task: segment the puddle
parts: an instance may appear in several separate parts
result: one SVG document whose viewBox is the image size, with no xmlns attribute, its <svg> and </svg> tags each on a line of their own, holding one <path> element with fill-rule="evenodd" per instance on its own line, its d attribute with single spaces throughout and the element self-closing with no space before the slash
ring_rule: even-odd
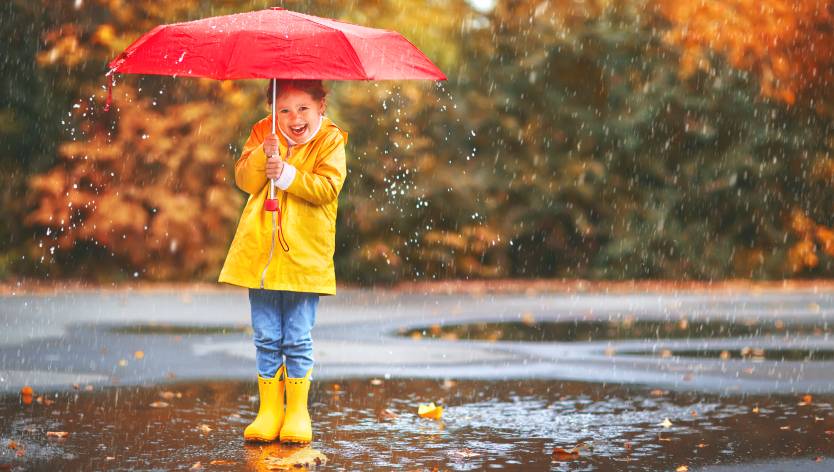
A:
<svg viewBox="0 0 834 472">
<path fill-rule="evenodd" d="M 834 361 L 834 350 L 818 349 L 770 349 L 746 347 L 742 349 L 701 349 L 675 350 L 663 349 L 652 352 L 623 352 L 619 354 L 632 355 L 693 358 L 704 359 L 720 359 L 724 360 L 739 359 L 758 361 L 796 361 L 800 362 L 815 361 Z"/>
<path fill-rule="evenodd" d="M 178 335 L 182 336 L 193 335 L 223 335 L 241 333 L 251 333 L 251 329 L 247 326 L 217 326 L 195 325 L 155 324 L 146 324 L 142 325 L 115 326 L 107 330 L 115 334 L 138 335 Z"/>
<path fill-rule="evenodd" d="M 480 323 L 449 325 L 436 325 L 399 331 L 399 335 L 416 339 L 427 338 L 431 339 L 548 342 L 570 342 L 663 339 L 737 338 L 765 336 L 819 336 L 831 333 L 828 324 L 787 325 L 780 320 L 766 321 L 729 322 L 725 321 L 691 321 L 686 319 L 671 321 L 636 320 L 627 318 L 623 320 L 607 321 L 587 321 L 537 322 L 531 319 L 526 322 Z"/>
<path fill-rule="evenodd" d="M 711 464 L 732 464 L 788 458 L 810 462 L 831 452 L 834 426 L 833 396 L 752 396 L 724 397 L 573 382 L 524 381 L 520 382 L 381 380 L 314 382 L 310 400 L 315 432 L 313 447 L 329 458 L 324 470 L 545 470 L 671 470 L 686 464 L 690 470 Z M 250 445 L 242 443 L 242 429 L 256 416 L 255 383 L 208 381 L 139 388 L 113 387 L 99 390 L 52 393 L 30 405 L 23 405 L 18 395 L 0 396 L 0 469 L 42 470 L 187 469 L 198 463 L 207 470 L 265 470 L 266 458 L 293 454 L 293 450 L 280 444 Z M 415 414 L 418 403 L 438 400 L 446 406 L 441 421 L 420 418 Z M 583 443 L 579 456 L 558 456 L 563 462 L 552 462 L 554 447 L 568 449 Z M 47 431 L 68 431 L 66 439 L 47 437 Z"/>
</svg>

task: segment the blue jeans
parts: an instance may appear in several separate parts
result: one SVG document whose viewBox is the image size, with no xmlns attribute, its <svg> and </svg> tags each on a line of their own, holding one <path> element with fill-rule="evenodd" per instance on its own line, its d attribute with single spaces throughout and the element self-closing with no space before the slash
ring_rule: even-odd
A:
<svg viewBox="0 0 834 472">
<path fill-rule="evenodd" d="M 314 365 L 311 331 L 315 322 L 316 310 L 319 300 L 319 294 L 261 289 L 250 289 L 249 294 L 254 343 L 256 347 L 256 364 L 259 375 L 264 378 L 274 378 L 281 365 L 286 363 L 288 378 L 302 378 Z"/>
</svg>

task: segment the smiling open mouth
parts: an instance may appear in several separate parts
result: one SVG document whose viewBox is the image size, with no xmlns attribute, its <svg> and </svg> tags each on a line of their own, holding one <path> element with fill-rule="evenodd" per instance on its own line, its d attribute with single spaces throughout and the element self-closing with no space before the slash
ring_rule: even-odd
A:
<svg viewBox="0 0 834 472">
<path fill-rule="evenodd" d="M 308 129 L 308 125 L 304 124 L 305 125 L 297 126 L 290 126 L 290 130 L 294 135 L 299 136 L 303 135 L 307 130 Z"/>
</svg>

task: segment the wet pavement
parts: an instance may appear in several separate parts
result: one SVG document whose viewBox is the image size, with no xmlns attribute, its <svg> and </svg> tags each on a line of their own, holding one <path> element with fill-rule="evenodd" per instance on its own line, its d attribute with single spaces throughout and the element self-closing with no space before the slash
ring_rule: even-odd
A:
<svg viewBox="0 0 834 472">
<path fill-rule="evenodd" d="M 342 290 L 337 297 L 323 299 L 314 333 L 317 364 L 313 389 L 313 415 L 320 435 L 313 446 L 328 456 L 327 470 L 613 470 L 672 470 L 685 464 L 691 470 L 715 466 L 780 470 L 831 470 L 834 384 L 834 346 L 827 321 L 834 311 L 834 293 L 813 291 L 748 291 L 709 293 L 458 295 L 401 294 L 383 291 Z M 188 468 L 198 462 L 208 470 L 242 470 L 263 466 L 265 457 L 289 453 L 279 446 L 244 447 L 239 433 L 255 413 L 254 352 L 249 336 L 247 299 L 245 290 L 184 291 L 78 292 L 0 297 L 0 314 L 5 328 L 0 336 L 0 438 L 23 448 L 1 448 L 0 468 L 87 470 Z M 447 405 L 442 423 L 416 417 L 417 403 L 441 400 Z M 29 405 L 21 405 L 20 389 L 26 384 L 45 396 Z M 552 457 L 553 448 L 579 445 L 579 457 Z M 150 407 L 164 390 L 183 394 L 160 408 Z M 71 433 L 66 439 L 44 437 L 53 428 Z"/>
<path fill-rule="evenodd" d="M 834 463 L 830 456 L 834 431 L 833 396 L 802 398 L 783 396 L 725 397 L 572 382 L 514 381 L 509 382 L 357 379 L 336 383 L 317 381 L 311 393 L 311 412 L 317 429 L 313 447 L 327 456 L 326 470 L 601 470 L 672 470 L 685 464 L 692 471 L 715 464 L 738 464 L 750 459 L 803 465 L 802 470 L 830 470 Z M 49 470 L 186 470 L 199 463 L 206 470 L 267 470 L 265 457 L 288 455 L 295 449 L 277 444 L 245 445 L 241 436 L 242 428 L 255 417 L 257 406 L 253 384 L 238 382 L 173 383 L 160 388 L 126 387 L 47 393 L 47 403 L 21 405 L 19 395 L 7 395 L 0 400 L 0 463 L 10 468 Z M 415 415 L 418 402 L 441 401 L 446 405 L 442 420 L 425 419 Z M 554 447 L 570 450 L 579 444 L 579 455 L 553 456 Z M 65 439 L 47 438 L 47 431 L 68 431 Z"/>
</svg>

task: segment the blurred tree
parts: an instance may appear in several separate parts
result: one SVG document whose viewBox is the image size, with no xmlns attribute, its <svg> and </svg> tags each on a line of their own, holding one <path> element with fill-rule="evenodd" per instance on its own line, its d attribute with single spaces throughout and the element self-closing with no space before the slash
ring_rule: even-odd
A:
<svg viewBox="0 0 834 472">
<path fill-rule="evenodd" d="M 75 2 L 74 8 L 40 8 L 50 14 L 42 32 L 43 48 L 34 56 L 43 74 L 51 76 L 71 99 L 68 111 L 62 112 L 64 129 L 58 151 L 58 160 L 49 171 L 31 177 L 29 196 L 30 210 L 23 222 L 35 233 L 25 244 L 36 263 L 36 273 L 48 276 L 139 276 L 157 279 L 213 277 L 222 261 L 242 198 L 230 183 L 230 169 L 235 155 L 229 152 L 229 143 L 238 138 L 240 111 L 252 103 L 232 82 L 189 80 L 187 86 L 176 86 L 176 79 L 157 77 L 129 77 L 114 90 L 114 111 L 102 113 L 105 63 L 138 36 L 159 23 L 188 18 L 184 15 L 199 13 L 200 1 L 190 0 L 164 5 L 151 1 L 128 2 L 99 0 L 95 2 Z M 144 88 L 146 96 L 137 98 Z"/>
<path fill-rule="evenodd" d="M 827 0 L 726 0 L 719 2 L 686 2 L 657 0 L 656 7 L 672 24 L 664 36 L 667 41 L 682 48 L 681 73 L 686 76 L 699 69 L 708 71 L 713 63 L 709 56 L 714 52 L 722 53 L 733 67 L 751 71 L 758 75 L 762 93 L 793 105 L 800 98 L 806 104 L 833 113 L 831 85 L 834 81 L 834 56 L 830 46 L 834 40 L 834 2 Z"/>
<path fill-rule="evenodd" d="M 832 150 L 828 50 L 820 47 L 829 33 L 813 15 L 828 18 L 827 3 L 799 2 L 785 13 L 785 3 L 768 0 L 761 11 L 782 12 L 790 18 L 772 20 L 744 1 L 679 6 L 662 0 L 602 0 L 579 2 L 499 1 L 490 12 L 479 13 L 463 0 L 450 2 L 313 0 L 286 3 L 288 8 L 401 31 L 436 61 L 451 79 L 446 83 L 388 82 L 331 84 L 329 114 L 349 132 L 349 176 L 341 197 L 336 258 L 339 280 L 372 282 L 457 277 L 697 278 L 811 276 L 831 275 L 834 256 Z M 218 82 L 207 80 L 123 76 L 114 90 L 116 109 L 102 114 L 104 64 L 133 40 L 157 24 L 272 6 L 270 2 L 188 0 L 171 4 L 109 0 L 24 3 L 16 0 L 1 8 L 17 21 L 1 26 L 16 40 L 6 44 L 0 122 L 2 165 L 11 171 L 4 193 L 0 236 L 11 242 L 0 255 L 0 277 L 27 269 L 52 276 L 132 276 L 162 279 L 213 278 L 225 254 L 244 195 L 233 187 L 230 170 L 252 123 L 267 114 L 261 81 Z"/>
</svg>

